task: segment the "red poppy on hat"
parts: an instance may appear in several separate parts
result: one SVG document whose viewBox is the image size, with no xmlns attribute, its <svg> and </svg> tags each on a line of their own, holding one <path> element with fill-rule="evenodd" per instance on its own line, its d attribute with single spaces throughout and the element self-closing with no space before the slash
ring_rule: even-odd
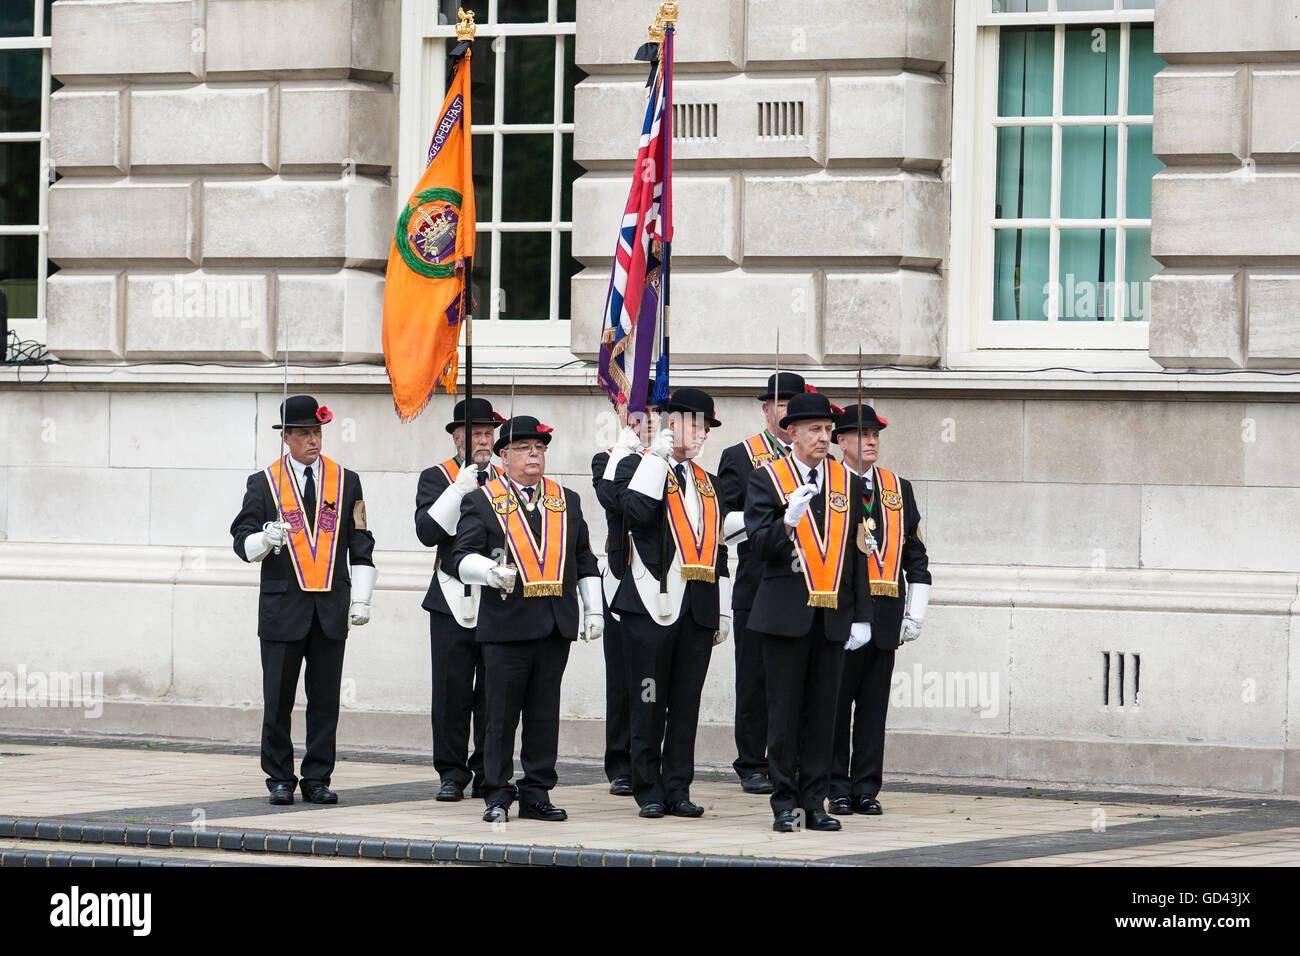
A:
<svg viewBox="0 0 1300 956">
<path fill-rule="evenodd" d="M 319 422 L 323 424 L 331 421 L 333 417 L 333 413 L 325 406 L 321 405 L 316 412 L 316 417 Z"/>
<path fill-rule="evenodd" d="M 549 434 L 553 431 L 552 427 L 539 423 L 536 428 L 537 432 L 544 434 Z"/>
<path fill-rule="evenodd" d="M 830 406 L 833 412 L 837 415 L 843 415 L 845 410 L 837 406 L 833 403 L 831 403 Z"/>
<path fill-rule="evenodd" d="M 493 419 L 498 422 L 504 423 L 506 420 L 500 413 L 493 411 Z"/>
<path fill-rule="evenodd" d="M 883 426 L 888 426 L 888 421 L 884 417 L 877 414 L 877 418 Z"/>
<path fill-rule="evenodd" d="M 817 393 L 817 389 L 811 384 L 805 384 L 804 389 L 805 393 Z"/>
</svg>

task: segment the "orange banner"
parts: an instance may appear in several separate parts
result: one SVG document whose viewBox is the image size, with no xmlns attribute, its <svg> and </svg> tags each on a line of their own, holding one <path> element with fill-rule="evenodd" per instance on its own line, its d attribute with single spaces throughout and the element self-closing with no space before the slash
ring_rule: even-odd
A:
<svg viewBox="0 0 1300 956">
<path fill-rule="evenodd" d="M 451 394 L 457 389 L 459 334 L 467 314 L 466 268 L 475 251 L 476 216 L 472 178 L 470 56 L 468 50 L 457 66 L 432 137 L 427 168 L 399 216 L 390 253 L 385 284 L 382 342 L 396 409 L 401 421 L 410 421 L 421 413 L 439 386 Z"/>
</svg>

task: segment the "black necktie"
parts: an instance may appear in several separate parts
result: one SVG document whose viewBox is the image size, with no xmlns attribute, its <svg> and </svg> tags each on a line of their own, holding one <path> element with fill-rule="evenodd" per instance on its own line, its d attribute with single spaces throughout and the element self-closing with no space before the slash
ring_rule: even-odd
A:
<svg viewBox="0 0 1300 956">
<path fill-rule="evenodd" d="M 307 467 L 303 493 L 303 503 L 308 525 L 314 530 L 315 524 L 316 500 L 316 489 L 312 467 Z"/>
<path fill-rule="evenodd" d="M 686 480 L 684 464 L 678 463 L 673 468 L 680 490 L 686 488 Z"/>
<path fill-rule="evenodd" d="M 489 477 L 488 473 L 485 471 L 479 471 L 477 474 L 477 484 L 481 487 L 488 481 Z"/>
</svg>

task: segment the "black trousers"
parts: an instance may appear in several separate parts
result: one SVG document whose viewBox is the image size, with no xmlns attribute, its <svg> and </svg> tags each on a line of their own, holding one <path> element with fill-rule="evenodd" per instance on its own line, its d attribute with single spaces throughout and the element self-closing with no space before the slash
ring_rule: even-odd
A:
<svg viewBox="0 0 1300 956">
<path fill-rule="evenodd" d="M 604 609 L 603 653 L 605 662 L 606 738 L 604 768 L 607 779 L 612 782 L 616 777 L 627 777 L 631 775 L 628 679 L 625 672 L 624 641 L 620 621 L 616 620 L 606 602 Z"/>
<path fill-rule="evenodd" d="M 837 706 L 830 796 L 861 796 L 876 797 L 881 788 L 886 721 L 896 650 L 881 651 L 873 641 L 862 648 L 846 653 Z"/>
<path fill-rule="evenodd" d="M 291 737 L 291 720 L 299 676 L 305 659 L 306 721 L 306 748 L 301 767 L 301 781 L 329 784 L 336 758 L 336 736 L 342 671 L 346 641 L 327 638 L 314 615 L 307 637 L 291 642 L 260 640 L 263 681 L 264 713 L 261 744 L 261 767 L 267 778 L 268 790 L 280 782 L 294 788 L 298 781 L 294 774 L 294 755 Z"/>
<path fill-rule="evenodd" d="M 628 679 L 632 784 L 637 804 L 687 801 L 694 772 L 695 746 L 701 694 L 707 673 L 715 630 L 699 626 L 686 608 L 672 625 L 657 625 L 649 615 L 622 614 L 625 662 Z"/>
<path fill-rule="evenodd" d="M 817 612 L 808 636 L 792 637 L 762 634 L 768 693 L 768 768 L 774 791 L 770 801 L 774 814 L 786 810 L 823 810 L 829 790 L 836 702 L 845 655 L 843 644 L 825 639 L 822 611 Z"/>
<path fill-rule="evenodd" d="M 475 629 L 462 627 L 449 615 L 430 612 L 431 692 L 431 718 L 434 766 L 442 783 L 455 782 L 463 787 L 482 784 L 485 719 L 484 708 L 484 677 L 481 646 L 475 639 Z M 472 727 L 474 749 L 471 756 L 468 750 Z"/>
<path fill-rule="evenodd" d="M 735 608 L 734 612 L 735 692 L 736 697 L 734 731 L 738 757 L 733 763 L 733 769 L 742 780 L 755 773 L 766 773 L 768 769 L 767 753 L 768 709 L 762 638 L 759 633 L 748 629 L 749 608 Z"/>
<path fill-rule="evenodd" d="M 484 803 L 510 806 L 516 791 L 512 788 L 514 739 L 522 717 L 523 726 L 520 757 L 524 775 L 517 788 L 521 802 L 532 803 L 546 800 L 557 781 L 559 715 L 561 682 L 572 642 L 558 633 L 541 640 L 481 643 L 486 683 L 485 708 L 487 719 L 484 743 Z"/>
</svg>

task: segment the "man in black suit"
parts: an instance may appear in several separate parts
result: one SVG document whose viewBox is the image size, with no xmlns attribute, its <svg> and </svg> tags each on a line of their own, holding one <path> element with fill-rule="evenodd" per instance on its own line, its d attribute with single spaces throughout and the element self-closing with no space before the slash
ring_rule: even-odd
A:
<svg viewBox="0 0 1300 956">
<path fill-rule="evenodd" d="M 612 606 L 621 615 L 630 703 L 632 784 L 642 817 L 700 817 L 705 809 L 689 800 L 701 695 L 713 646 L 725 640 L 731 626 L 726 546 L 721 542 L 724 512 L 716 491 L 717 480 L 694 462 L 711 428 L 719 426 L 711 396 L 699 389 L 680 388 L 663 407 L 669 425 L 655 436 L 645 456 L 626 456 L 618 466 L 617 480 L 626 487 L 623 499 L 625 521 L 632 540 L 628 571 L 622 578 Z"/>
<path fill-rule="evenodd" d="M 457 455 L 421 472 L 416 495 L 415 526 L 421 544 L 438 549 L 434 572 L 422 605 L 430 614 L 431 679 L 431 718 L 434 766 L 441 779 L 436 801 L 460 801 L 472 780 L 471 797 L 481 797 L 484 723 L 484 680 L 481 649 L 474 636 L 480 600 L 480 587 L 463 584 L 440 567 L 454 540 L 464 497 L 500 473 L 491 463 L 495 429 L 503 422 L 486 399 L 473 399 L 469 468 L 466 464 L 465 401 L 458 402 L 446 430 L 452 437 Z M 474 752 L 468 754 L 472 718 Z"/>
<path fill-rule="evenodd" d="M 476 638 L 482 645 L 486 684 L 486 718 L 484 776 L 485 822 L 506 822 L 513 797 L 513 743 L 522 713 L 523 744 L 520 756 L 524 774 L 518 785 L 521 818 L 554 821 L 567 819 L 567 813 L 550 802 L 549 792 L 555 787 L 561 683 L 571 644 L 580 630 L 584 640 L 600 639 L 603 629 L 601 584 L 578 494 L 545 477 L 545 455 L 553 430 L 531 416 L 518 416 L 502 424 L 495 446 L 505 473 L 465 497 L 447 570 L 466 584 L 486 585 L 499 590 L 499 596 L 486 595 L 480 604 Z M 583 604 L 581 621 L 578 600 L 580 590 Z"/>
<path fill-rule="evenodd" d="M 640 456 L 653 435 L 656 409 L 650 405 L 644 413 L 632 413 L 611 449 L 596 453 L 591 462 L 594 490 L 606 516 L 606 564 L 602 574 L 605 625 L 602 643 L 605 661 L 606 741 L 604 767 L 612 796 L 632 796 L 628 680 L 625 668 L 624 645 L 619 618 L 610 605 L 627 565 L 627 534 L 624 526 L 622 499 L 626 484 L 616 482 L 618 464 L 627 456 Z"/>
<path fill-rule="evenodd" d="M 374 538 L 368 529 L 360 477 L 321 455 L 321 426 L 332 420 L 332 413 L 310 396 L 293 396 L 281 405 L 281 425 L 286 455 L 265 470 L 249 476 L 243 506 L 231 525 L 234 552 L 247 562 L 261 562 L 259 622 L 264 701 L 261 760 L 273 806 L 292 804 L 294 787 L 300 783 L 304 799 L 314 803 L 337 804 L 337 795 L 328 787 L 335 762 L 336 732 L 345 641 L 349 627 L 367 624 L 376 574 L 372 558 Z M 290 728 L 299 672 L 306 661 L 307 735 L 300 780 L 294 776 Z"/>
<path fill-rule="evenodd" d="M 834 435 L 843 452 L 845 465 L 864 480 L 863 521 L 856 534 L 866 549 L 873 610 L 872 638 L 865 646 L 851 651 L 846 656 L 838 698 L 829 808 L 836 815 L 883 813 L 877 795 L 881 787 L 886 718 L 896 648 L 919 636 L 929 603 L 931 583 L 926 550 L 919 529 L 920 515 L 910 482 L 878 466 L 880 432 L 889 424 L 869 406 L 852 406 L 838 418 Z"/>
<path fill-rule="evenodd" d="M 744 537 L 745 495 L 751 473 L 769 462 L 789 454 L 790 435 L 779 424 L 790 398 L 806 391 L 806 383 L 799 374 L 784 372 L 769 376 L 767 388 L 760 397 L 766 428 L 723 451 L 718 469 L 719 491 L 728 516 L 724 532 L 726 544 L 738 547 L 737 575 L 731 602 L 734 615 L 735 647 L 735 711 L 734 730 L 737 752 L 733 767 L 746 793 L 769 794 L 773 791 L 768 775 L 767 746 L 767 707 L 761 637 L 749 627 L 748 619 L 758 585 L 760 564 Z"/>
<path fill-rule="evenodd" d="M 870 640 L 872 612 L 865 557 L 857 547 L 852 534 L 862 519 L 862 480 L 827 456 L 836 410 L 820 393 L 793 396 L 780 423 L 792 435 L 792 454 L 753 471 L 747 488 L 745 522 L 751 548 L 761 564 L 760 582 L 750 615 L 750 627 L 761 634 L 768 698 L 768 752 L 775 831 L 840 830 L 840 822 L 826 813 L 823 805 L 829 790 L 835 704 L 846 648 L 860 646 Z"/>
</svg>

